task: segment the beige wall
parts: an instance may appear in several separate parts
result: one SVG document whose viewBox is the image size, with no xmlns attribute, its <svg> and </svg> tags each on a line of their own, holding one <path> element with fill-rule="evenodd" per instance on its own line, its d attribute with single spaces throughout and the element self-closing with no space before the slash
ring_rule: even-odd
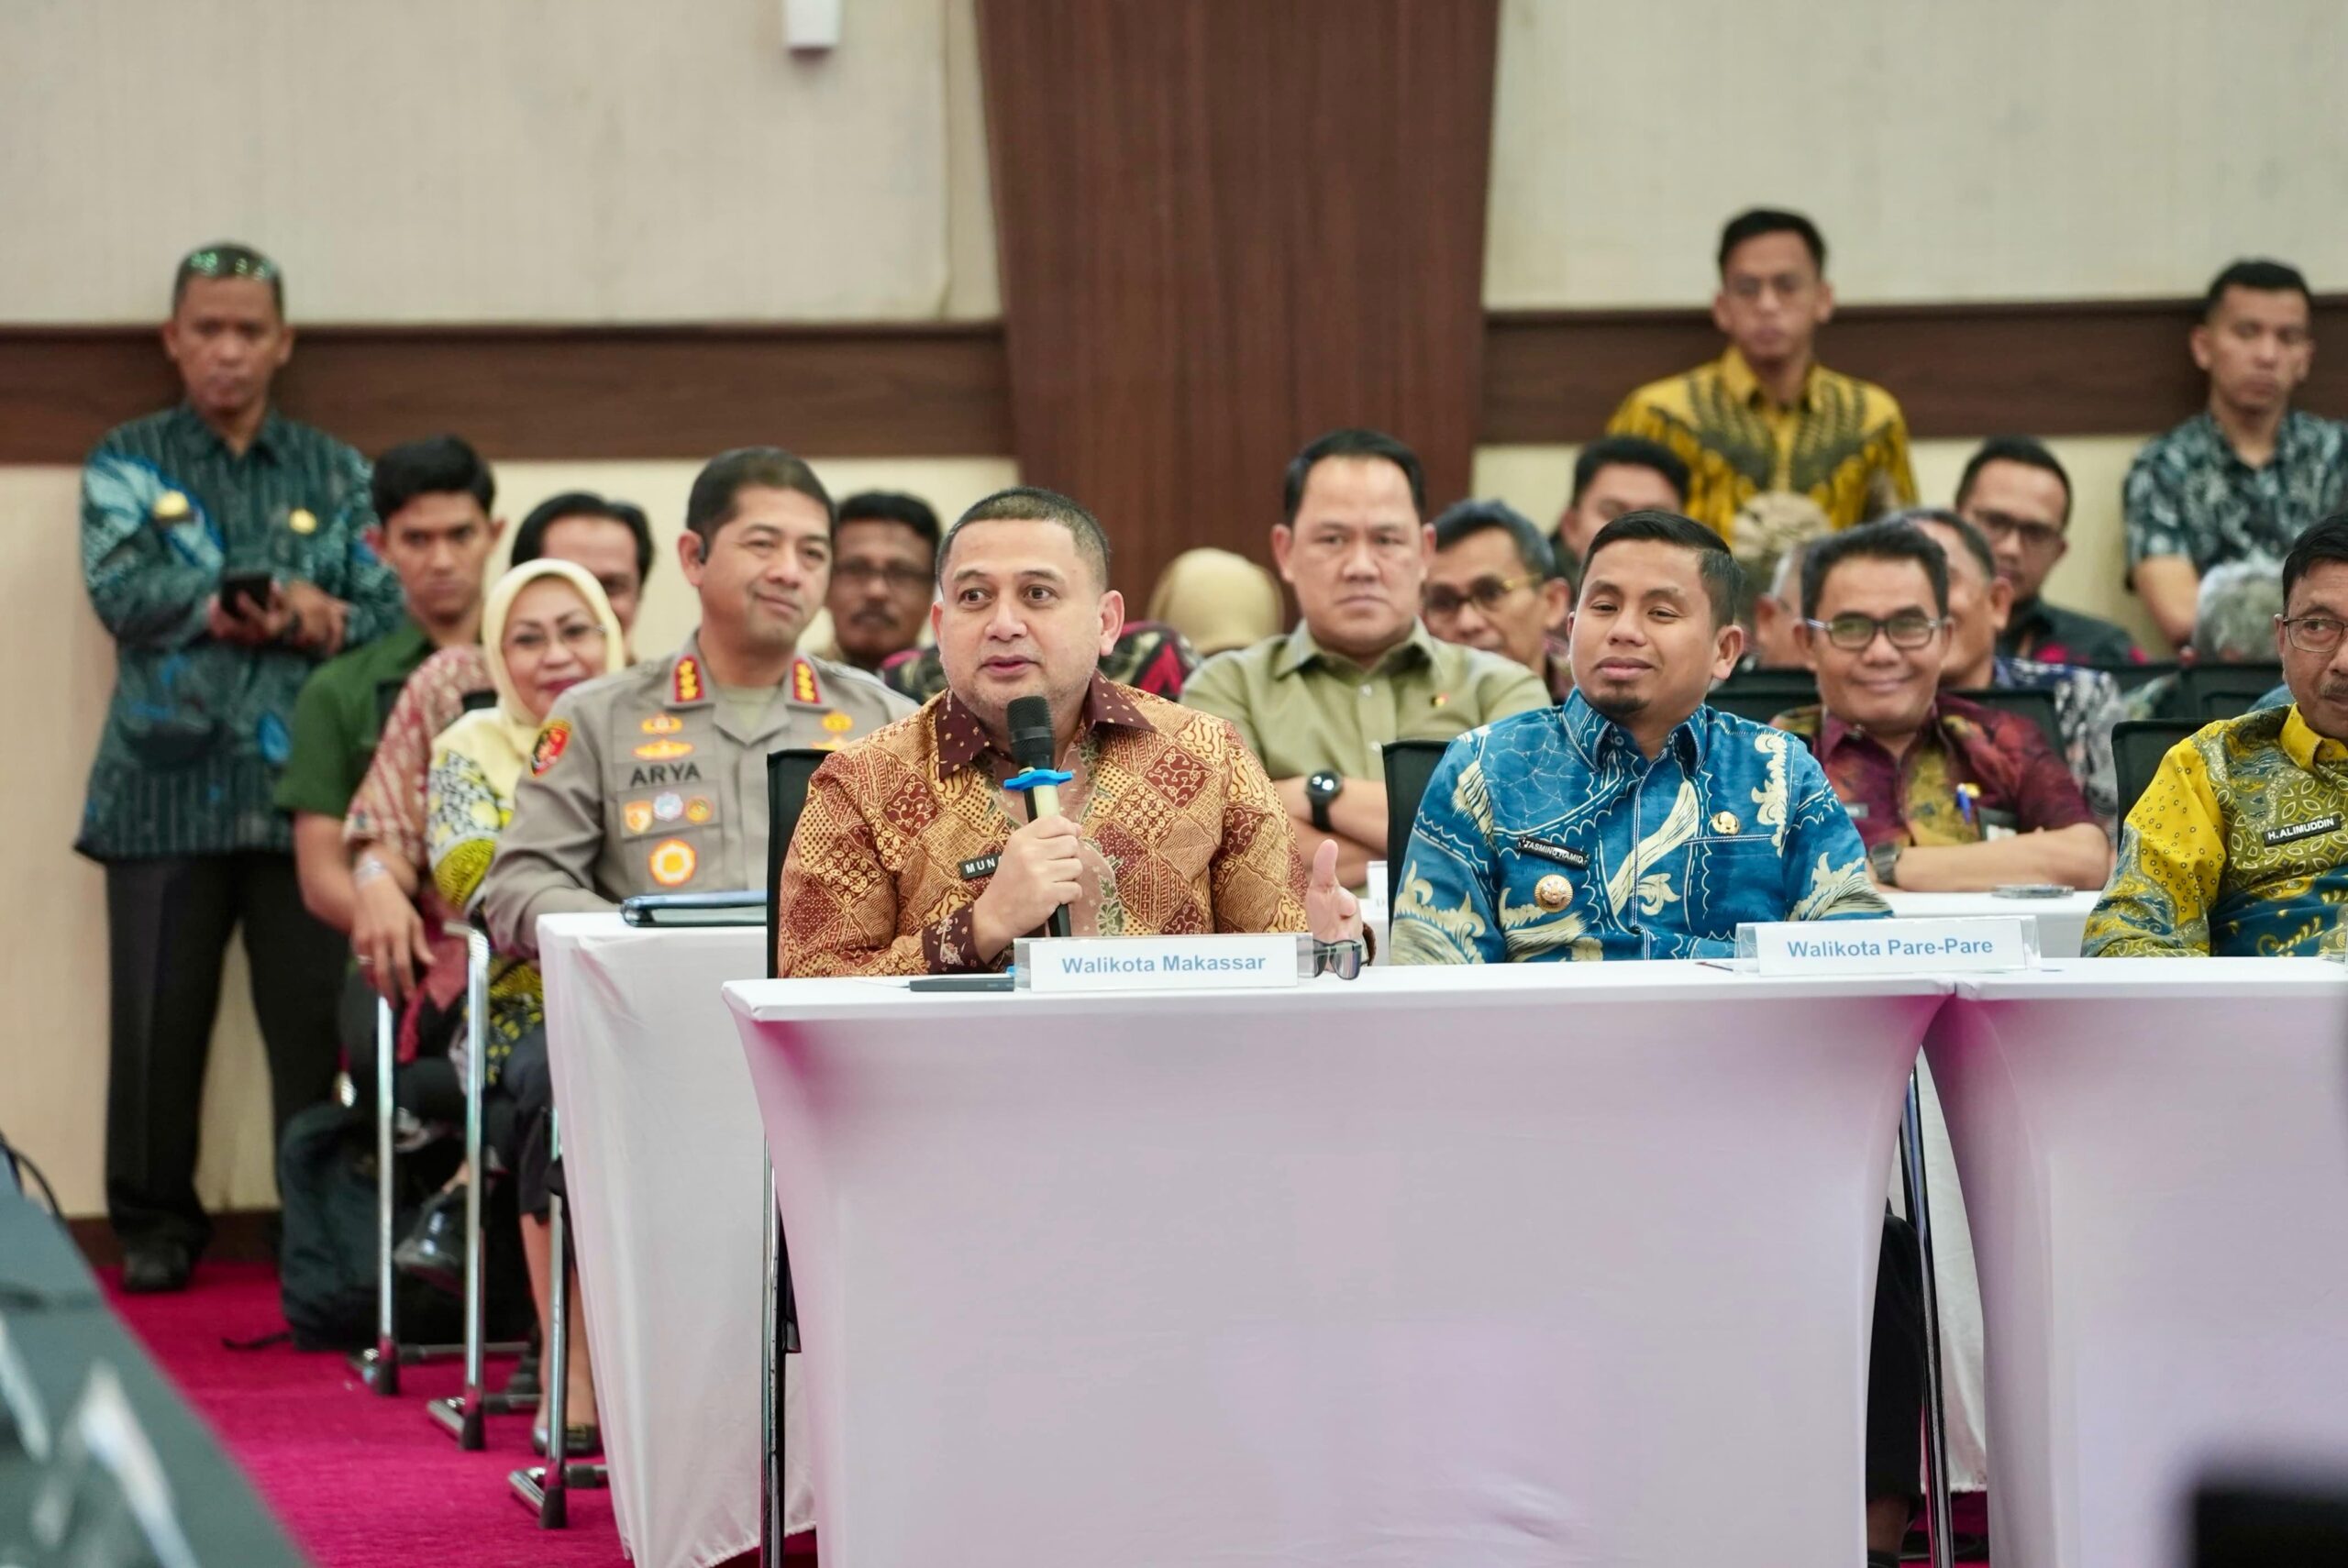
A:
<svg viewBox="0 0 2348 1568">
<path fill-rule="evenodd" d="M 1711 297 L 1717 227 L 1732 212 L 1760 203 L 1806 209 L 1825 229 L 1841 293 L 1855 301 L 2134 296 L 2196 293 L 2231 258 L 2267 252 L 2297 260 L 2321 289 L 2348 286 L 2348 227 L 2337 220 L 2348 177 L 2336 77 L 2348 51 L 2348 7 L 2336 0 L 1970 0 L 1965 4 L 1817 5 L 1811 0 L 1503 0 L 1486 296 L 1494 308 L 1689 304 Z"/>
<path fill-rule="evenodd" d="M 112 649 L 81 592 L 75 523 L 78 471 L 66 468 L 0 468 L 0 641 L 12 679 L 0 683 L 0 734 L 13 737 L 0 752 L 0 799 L 7 801 L 12 831 L 0 835 L 0 885 L 15 891 L 0 918 L 0 992 L 12 1012 L 0 1035 L 0 1127 L 43 1167 L 70 1212 L 102 1212 L 106 972 L 102 873 L 72 852 L 84 778 L 112 685 Z M 238 953 L 231 960 L 207 1088 L 199 1193 L 213 1207 L 259 1207 L 273 1202 L 265 1071 Z M 637 647 L 648 655 L 674 646 L 694 622 L 693 602 L 670 546 L 696 464 L 663 463 L 513 463 L 500 468 L 501 512 L 513 518 L 555 490 L 583 487 L 638 501 L 659 524 L 662 547 L 637 625 Z M 836 494 L 878 486 L 913 490 L 948 515 L 1015 477 L 1009 459 L 814 460 Z"/>
<path fill-rule="evenodd" d="M 2067 553 L 2049 579 L 2045 593 L 2054 602 L 2114 620 L 2130 628 L 2149 655 L 2164 647 L 2138 601 L 2121 581 L 2124 559 L 2120 505 L 2121 486 L 2130 461 L 2147 436 L 2063 438 L 2048 442 L 2070 473 L 2076 497 Z M 1554 519 L 1570 491 L 1572 464 L 1578 447 L 1489 447 L 1479 450 L 1473 474 L 1475 494 L 1504 498 L 1545 525 Z M 1963 466 L 1979 442 L 1970 439 L 1919 442 L 1911 457 L 1921 496 L 1927 504 L 1949 504 Z"/>
<path fill-rule="evenodd" d="M 143 321 L 159 315 L 172 264 L 190 245 L 229 236 L 260 244 L 287 268 L 297 318 L 345 322 L 915 318 L 995 311 L 982 148 L 972 156 L 978 77 L 967 0 L 847 0 L 839 48 L 804 56 L 783 48 L 779 0 L 703 0 L 669 10 L 624 0 L 415 0 L 372 8 L 256 0 L 36 0 L 0 7 L 1 320 Z"/>
</svg>

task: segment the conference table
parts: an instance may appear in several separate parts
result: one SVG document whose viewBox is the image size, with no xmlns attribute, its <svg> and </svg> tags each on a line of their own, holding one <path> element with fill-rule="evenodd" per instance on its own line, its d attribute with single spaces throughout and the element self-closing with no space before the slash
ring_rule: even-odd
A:
<svg viewBox="0 0 2348 1568">
<path fill-rule="evenodd" d="M 768 1229 L 761 1129 L 721 988 L 766 972 L 764 927 L 637 929 L 613 913 L 546 916 L 539 927 L 551 1073 L 565 1152 L 565 1173 L 616 1525 L 636 1568 L 705 1568 L 759 1546 L 763 1256 Z M 788 1364 L 785 1384 L 787 1529 L 806 1529 L 813 1518 L 800 1369 Z"/>
<path fill-rule="evenodd" d="M 775 1163 L 804 1345 L 820 1539 L 830 1568 L 908 1564 L 1506 1564 L 1857 1562 L 1867 1341 L 1885 1186 L 1907 1075 L 1948 983 L 1924 976 L 1772 980 L 1701 964 L 1375 970 L 1290 989 L 1182 996 L 914 993 L 892 980 L 760 981 L 726 986 Z"/>
<path fill-rule="evenodd" d="M 1963 977 L 1929 1032 L 1926 1047 L 1965 1180 L 1994 1376 L 1988 1386 L 1992 1557 L 2000 1568 L 2073 1568 L 2184 1562 L 2185 1497 L 2205 1474 L 2265 1466 L 2348 1468 L 2348 968 L 2316 959 L 2051 961 L 2038 971 Z"/>
</svg>

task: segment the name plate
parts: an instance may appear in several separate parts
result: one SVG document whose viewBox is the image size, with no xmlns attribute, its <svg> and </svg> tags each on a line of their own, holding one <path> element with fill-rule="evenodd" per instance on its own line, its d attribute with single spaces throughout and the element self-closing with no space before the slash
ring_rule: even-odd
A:
<svg viewBox="0 0 2348 1568">
<path fill-rule="evenodd" d="M 1768 976 L 1997 971 L 2036 967 L 2039 947 L 2034 916 L 1999 916 L 1748 923 L 1738 927 L 1739 957 L 1756 960 L 1759 974 Z"/>
<path fill-rule="evenodd" d="M 1289 933 L 1022 939 L 1013 947 L 1018 986 L 1038 992 L 1081 992 L 1204 990 L 1294 988 L 1299 984 L 1310 938 Z"/>
</svg>

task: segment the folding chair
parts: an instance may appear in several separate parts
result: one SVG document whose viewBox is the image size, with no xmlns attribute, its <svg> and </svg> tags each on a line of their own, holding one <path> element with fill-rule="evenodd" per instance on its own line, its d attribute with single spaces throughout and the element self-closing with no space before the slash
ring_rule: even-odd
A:
<svg viewBox="0 0 2348 1568">
<path fill-rule="evenodd" d="M 535 1411 L 536 1397 L 483 1391 L 484 1361 L 487 1354 L 519 1354 L 527 1349 L 519 1341 L 485 1344 L 485 1253 L 487 1240 L 482 1222 L 482 1199 L 487 1179 L 482 1144 L 491 950 L 487 935 L 477 927 L 465 930 L 468 962 L 465 1156 L 467 1177 L 464 1209 L 464 1386 L 460 1394 L 432 1400 L 426 1413 L 467 1451 L 484 1447 L 483 1416 Z"/>
<path fill-rule="evenodd" d="M 377 1010 L 375 1096 L 378 1205 L 378 1333 L 373 1347 L 351 1353 L 348 1362 L 363 1385 L 382 1397 L 399 1394 L 399 1367 L 462 1354 L 462 1346 L 402 1343 L 398 1339 L 393 1253 L 397 1242 L 397 1203 L 394 1088 L 396 1037 L 395 1017 L 388 1001 L 379 999 Z"/>
<path fill-rule="evenodd" d="M 1396 910 L 1411 834 L 1424 791 L 1450 743 L 1445 740 L 1411 739 L 1390 742 L 1382 749 L 1381 759 L 1387 791 L 1387 907 L 1390 911 Z"/>
<path fill-rule="evenodd" d="M 2180 678 L 2187 711 L 2203 723 L 2238 717 L 2252 712 L 2259 698 L 2285 682 L 2280 663 L 2198 664 L 2186 668 Z"/>
<path fill-rule="evenodd" d="M 516 1497 L 537 1513 L 540 1529 L 567 1529 L 567 1493 L 571 1486 L 597 1488 L 609 1485 L 606 1466 L 599 1462 L 570 1463 L 567 1453 L 567 1375 L 570 1348 L 569 1298 L 571 1266 L 565 1199 L 559 1192 L 548 1193 L 549 1272 L 552 1282 L 548 1327 L 541 1380 L 546 1391 L 548 1423 L 547 1463 L 515 1470 L 508 1474 L 509 1487 Z M 559 1158 L 559 1114 L 550 1112 L 550 1158 Z"/>
<path fill-rule="evenodd" d="M 2154 719 L 2121 721 L 2113 727 L 2113 745 L 2118 787 L 2118 813 L 2123 823 L 2149 784 L 2166 753 L 2201 727 L 2198 721 Z"/>
<path fill-rule="evenodd" d="M 1949 693 L 1981 705 L 2030 718 L 2038 727 L 2057 757 L 2065 756 L 2065 744 L 2054 693 L 2043 689 L 2016 687 L 1961 690 Z"/>
</svg>

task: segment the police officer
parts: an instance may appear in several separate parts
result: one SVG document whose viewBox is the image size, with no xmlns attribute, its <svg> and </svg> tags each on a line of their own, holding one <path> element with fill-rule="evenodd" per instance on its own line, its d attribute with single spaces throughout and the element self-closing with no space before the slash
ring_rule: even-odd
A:
<svg viewBox="0 0 2348 1568">
<path fill-rule="evenodd" d="M 798 636 L 825 598 L 836 513 L 831 497 L 805 462 L 774 447 L 724 452 L 706 465 L 692 485 L 679 548 L 682 571 L 700 597 L 702 624 L 678 654 L 564 692 L 542 726 L 480 897 L 493 941 L 500 952 L 535 957 L 538 918 L 548 913 L 606 911 L 634 893 L 754 889 L 764 882 L 768 847 L 765 756 L 778 748 L 837 746 L 914 710 L 869 674 L 802 654 Z M 516 1131 L 508 1163 L 517 1173 L 524 1214 L 545 1212 L 545 1116 L 551 1104 L 543 1028 L 516 1043 L 500 1078 L 515 1103 Z"/>
<path fill-rule="evenodd" d="M 254 1005 L 270 1063 L 275 1127 L 328 1093 L 335 1067 L 335 1000 L 344 960 L 338 935 L 305 912 L 296 880 L 289 822 L 272 804 L 297 694 L 319 660 L 375 637 L 400 623 L 400 584 L 360 538 L 370 521 L 367 464 L 349 446 L 274 412 L 269 389 L 293 349 L 278 268 L 258 251 L 224 242 L 192 252 L 179 263 L 163 342 L 184 386 L 181 403 L 108 432 L 90 456 L 83 475 L 80 548 L 93 608 L 116 644 L 117 682 L 92 770 L 76 849 L 105 867 L 111 1000 L 106 1155 L 107 1209 L 125 1253 L 124 1288 L 150 1292 L 183 1287 L 211 1231 L 194 1184 L 204 1077 L 227 939 L 243 926 Z"/>
</svg>

